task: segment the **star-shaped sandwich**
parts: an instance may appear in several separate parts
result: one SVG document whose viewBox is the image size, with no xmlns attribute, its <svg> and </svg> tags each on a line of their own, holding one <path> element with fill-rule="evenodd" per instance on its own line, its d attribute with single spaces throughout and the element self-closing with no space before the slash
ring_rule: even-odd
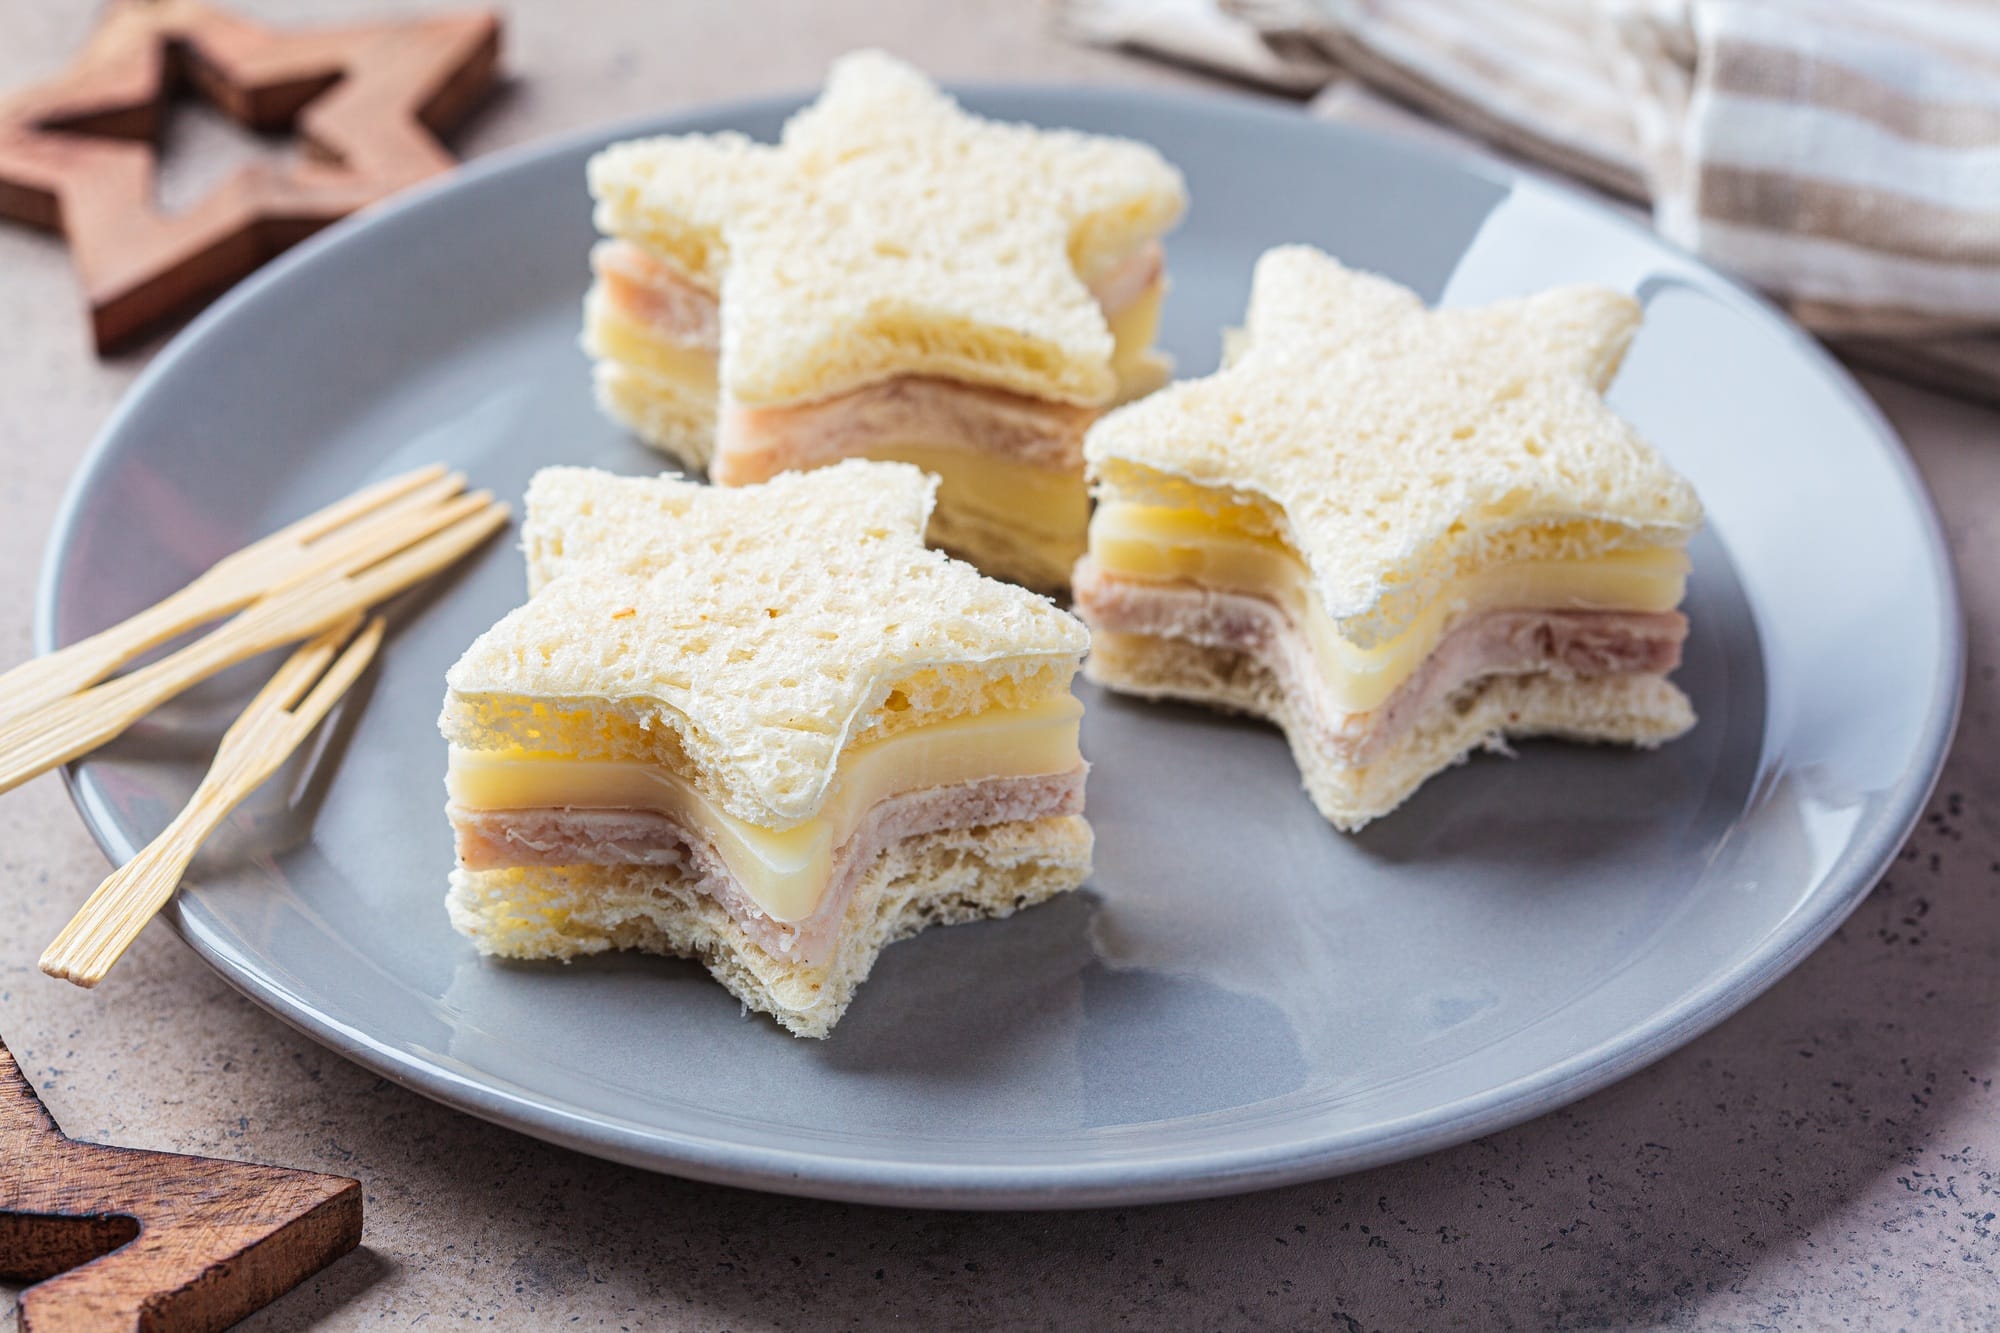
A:
<svg viewBox="0 0 2000 1333">
<path fill-rule="evenodd" d="M 459 852 L 448 904 L 454 925 L 491 955 L 555 959 L 626 947 L 697 958 L 740 999 L 800 1036 L 826 1036 L 884 945 L 927 926 L 1005 914 L 1082 883 L 1091 866 L 1073 677 L 1089 641 L 1084 626 L 1046 600 L 923 546 L 936 483 L 910 465 L 854 460 L 730 491 L 672 477 L 623 478 L 584 469 L 547 468 L 530 485 L 524 529 L 531 598 L 476 641 L 450 671 L 441 727 L 450 744 L 449 809 Z"/>
<path fill-rule="evenodd" d="M 601 152 L 589 169 L 601 232 L 584 326 L 602 404 L 650 443 L 729 486 L 856 456 L 914 462 L 943 480 L 931 538 L 993 574 L 1046 590 L 1062 586 L 1081 547 L 1089 507 L 1082 480 L 1081 435 L 1104 408 L 1163 383 L 1168 365 L 1152 347 L 1164 285 L 1161 237 L 1186 203 L 1181 176 L 1151 148 L 1132 141 L 987 121 L 966 113 L 918 72 L 880 53 L 858 53 L 836 62 L 821 100 L 792 117 L 775 146 L 727 133 L 635 140 Z"/>
<path fill-rule="evenodd" d="M 1074 582 L 1077 608 L 1094 630 L 1087 675 L 1124 693 L 1193 700 L 1270 719 L 1286 733 L 1315 805 L 1335 825 L 1352 830 L 1392 810 L 1434 773 L 1510 736 L 1548 735 L 1653 746 L 1693 725 L 1690 702 L 1666 677 L 1680 661 L 1688 542 L 1702 521 L 1696 494 L 1602 399 L 1640 320 L 1637 304 L 1615 291 L 1574 286 L 1477 309 L 1429 311 L 1411 291 L 1298 245 L 1269 251 L 1257 265 L 1246 323 L 1223 370 L 1113 412 L 1090 430 L 1085 449 L 1099 504 Z"/>
</svg>

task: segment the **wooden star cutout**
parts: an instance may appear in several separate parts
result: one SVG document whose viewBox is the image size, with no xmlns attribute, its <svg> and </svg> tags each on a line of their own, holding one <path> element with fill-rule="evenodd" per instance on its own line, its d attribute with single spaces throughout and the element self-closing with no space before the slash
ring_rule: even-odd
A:
<svg viewBox="0 0 2000 1333">
<path fill-rule="evenodd" d="M 817 812 L 849 740 L 884 722 L 884 711 L 922 716 L 921 687 L 938 691 L 956 668 L 1022 682 L 1056 671 L 1065 681 L 1089 643 L 1082 625 L 1040 596 L 990 578 L 923 545 L 937 482 L 909 464 L 849 460 L 742 488 L 719 488 L 675 478 L 623 478 L 583 469 L 547 468 L 531 483 L 523 532 L 534 594 L 478 640 L 448 673 L 447 731 L 490 704 L 505 711 L 523 700 L 605 700 L 611 713 L 654 715 L 653 727 L 678 732 L 699 774 L 731 813 L 764 827 L 786 828 Z M 910 689 L 899 704 L 888 699 L 900 681 Z"/>
<path fill-rule="evenodd" d="M 0 100 L 0 215 L 64 233 L 89 304 L 97 349 L 109 351 L 159 321 L 204 302 L 307 234 L 388 194 L 454 165 L 435 136 L 459 122 L 492 84 L 497 67 L 501 24 L 491 12 L 467 12 L 341 29 L 274 31 L 194 0 L 114 0 L 69 71 Z M 155 204 L 156 145 L 175 86 L 189 83 L 230 118 L 255 131 L 297 128 L 309 158 L 290 169 L 248 165 L 187 211 L 167 216 Z"/>
<path fill-rule="evenodd" d="M 360 1243 L 363 1211 L 360 1184 L 352 1179 L 297 1170 L 78 1142 L 67 1138 L 49 1115 L 4 1044 L 0 1044 L 0 1280 L 34 1284 L 20 1295 L 20 1333 L 126 1329 L 222 1329 L 269 1302 Z"/>
<path fill-rule="evenodd" d="M 721 387 L 737 403 L 778 403 L 897 373 L 944 374 L 1086 405 L 1106 404 L 1117 390 L 1108 323 L 1078 269 L 1113 260 L 1172 225 L 1185 197 L 1180 175 L 1147 145 L 1120 139 L 990 121 L 968 114 L 915 69 L 878 52 L 861 52 L 836 62 L 820 100 L 791 119 L 775 147 L 732 134 L 675 136 L 616 145 L 593 163 L 592 178 L 609 232 L 651 239 L 722 298 Z"/>
<path fill-rule="evenodd" d="M 1602 399 L 1641 320 L 1632 298 L 1605 288 L 1574 286 L 1478 308 L 1430 311 L 1415 293 L 1387 279 L 1354 271 L 1308 246 L 1284 246 L 1264 254 L 1256 268 L 1247 320 L 1223 371 L 1175 384 L 1098 422 L 1085 444 L 1092 475 L 1112 489 L 1143 494 L 1186 481 L 1262 503 L 1308 565 L 1326 611 L 1345 635 L 1365 646 L 1426 600 L 1484 540 L 1526 524 L 1603 523 L 1602 544 L 1684 544 L 1701 520 L 1695 493 Z"/>
</svg>

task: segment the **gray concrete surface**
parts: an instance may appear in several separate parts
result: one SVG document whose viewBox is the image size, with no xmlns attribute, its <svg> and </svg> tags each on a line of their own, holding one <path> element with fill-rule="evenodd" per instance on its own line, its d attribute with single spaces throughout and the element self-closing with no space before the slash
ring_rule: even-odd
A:
<svg viewBox="0 0 2000 1333">
<path fill-rule="evenodd" d="M 239 998 L 164 930 L 149 931 L 109 986 L 86 994 L 36 974 L 36 953 L 105 869 L 52 776 L 0 800 L 0 1032 L 74 1135 L 347 1172 L 367 1185 L 366 1245 L 249 1322 L 256 1329 L 492 1323 L 507 1328 L 1078 1327 L 1987 1327 L 2000 1320 L 2000 804 L 1993 751 L 2000 616 L 2000 415 L 1871 379 L 1943 503 L 1970 606 L 1972 665 L 1962 735 L 1931 812 L 1893 871 L 1844 928 L 1799 970 L 1722 1028 L 1621 1085 L 1535 1123 L 1424 1159 L 1340 1180 L 1210 1203 L 1062 1215 L 938 1215 L 803 1202 L 660 1178 L 609 1165 L 464 1118 L 347 1065 Z M 861 43 L 888 43 L 945 77 L 1159 82 L 1184 76 L 1057 43 L 1034 5 L 1016 3 L 722 4 L 571 0 L 510 6 L 512 89 L 462 140 L 469 154 L 630 113 L 815 82 L 828 57 Z M 0 570 L 0 662 L 26 654 L 32 590 L 53 509 L 77 457 L 145 358 L 91 358 L 62 252 L 50 237 L 0 226 Z M 85 31 L 88 6 L 0 0 L 0 88 L 55 69 Z M 211 123 L 197 122 L 176 143 L 175 172 L 202 172 L 236 146 Z M 327 3 L 251 6 L 275 18 L 307 20 L 353 11 Z"/>
</svg>

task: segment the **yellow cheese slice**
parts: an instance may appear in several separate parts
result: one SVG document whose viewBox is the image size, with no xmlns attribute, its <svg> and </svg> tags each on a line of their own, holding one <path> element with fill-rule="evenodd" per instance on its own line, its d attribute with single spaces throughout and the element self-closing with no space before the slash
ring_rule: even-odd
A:
<svg viewBox="0 0 2000 1333">
<path fill-rule="evenodd" d="M 797 922 L 813 915 L 830 882 L 834 855 L 876 803 L 899 794 L 989 779 L 1029 777 L 1072 772 L 1082 761 L 1077 742 L 1082 703 L 1066 695 L 1027 708 L 990 711 L 914 729 L 848 751 L 842 758 L 827 799 L 814 818 L 782 831 L 759 827 L 720 810 L 681 776 L 647 763 L 574 758 L 515 749 L 484 751 L 451 746 L 446 782 L 451 802 L 474 812 L 554 808 L 634 810 L 657 813 L 708 839 L 743 891 L 768 915 L 779 922 Z"/>
<path fill-rule="evenodd" d="M 886 442 L 870 444 L 859 452 L 871 460 L 908 462 L 939 477 L 939 501 L 976 514 L 990 524 L 1013 529 L 1044 544 L 1060 543 L 1080 553 L 1091 507 L 1082 469 L 1073 471 L 1036 466 L 976 450 L 947 445 Z"/>
<path fill-rule="evenodd" d="M 1160 303 L 1166 294 L 1166 279 L 1155 278 L 1138 299 L 1104 321 L 1112 331 L 1112 370 L 1116 370 L 1121 385 L 1133 376 L 1152 353 L 1152 339 L 1160 330 Z"/>
<path fill-rule="evenodd" d="M 1365 713 L 1388 701 L 1462 618 L 1485 611 L 1528 609 L 1671 611 L 1682 601 L 1689 564 L 1685 551 L 1675 546 L 1607 552 L 1588 559 L 1525 561 L 1483 569 L 1451 582 L 1396 638 L 1366 649 L 1341 636 L 1312 593 L 1305 565 L 1287 543 L 1273 535 L 1258 535 L 1201 510 L 1111 501 L 1100 505 L 1090 524 L 1089 551 L 1104 573 L 1131 579 L 1186 583 L 1261 597 L 1278 605 L 1305 631 L 1335 707 L 1346 713 Z"/>
<path fill-rule="evenodd" d="M 877 441 L 861 450 L 861 456 L 876 460 L 909 462 L 940 478 L 940 502 L 977 516 L 985 525 L 1008 528 L 1049 551 L 1053 565 L 1067 566 L 1083 553 L 1083 537 L 1091 510 L 1088 489 L 1080 471 L 1050 469 L 964 448 L 905 441 Z M 1169 363 L 1152 348 L 1166 285 L 1157 278 L 1143 294 L 1107 321 L 1114 338 L 1113 368 L 1120 381 L 1120 401 L 1157 389 L 1170 375 Z"/>
<path fill-rule="evenodd" d="M 678 343 L 655 332 L 622 310 L 602 286 L 593 288 L 586 301 L 584 339 L 589 355 L 618 361 L 688 389 L 699 388 L 712 397 L 716 392 L 719 359 L 713 349 Z M 1144 294 L 1106 321 L 1115 341 L 1111 366 L 1119 381 L 1118 400 L 1125 401 L 1158 387 L 1165 379 L 1167 362 L 1153 349 L 1165 288 L 1164 281 L 1156 280 Z"/>
<path fill-rule="evenodd" d="M 675 343 L 621 312 L 599 288 L 594 288 L 585 300 L 584 347 L 590 356 L 613 360 L 668 381 L 685 391 L 698 391 L 712 400 L 717 392 L 718 360 L 716 352 L 703 346 Z"/>
</svg>

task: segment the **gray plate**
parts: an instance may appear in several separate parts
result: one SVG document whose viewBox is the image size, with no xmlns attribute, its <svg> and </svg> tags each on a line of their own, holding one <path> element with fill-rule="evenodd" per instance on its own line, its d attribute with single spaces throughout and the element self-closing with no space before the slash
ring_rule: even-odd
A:
<svg viewBox="0 0 2000 1333">
<path fill-rule="evenodd" d="M 452 845 L 442 815 L 441 674 L 467 642 L 523 596 L 519 555 L 498 541 L 453 582 L 406 609 L 384 664 L 306 760 L 237 815 L 167 919 L 244 993 L 356 1061 L 464 1110 L 591 1153 L 690 1176 L 843 1199 L 959 1206 L 1085 1205 L 1218 1194 L 1353 1169 L 1457 1142 L 1551 1109 L 1634 1070 L 1722 1019 L 1799 961 L 1865 894 L 1918 814 L 1950 735 L 1960 684 L 1960 618 L 1934 514 L 1899 445 L 1844 372 L 1766 306 L 1611 214 L 1500 169 L 1241 103 L 1117 92 L 983 90 L 966 99 L 981 112 L 1150 139 L 1187 171 L 1194 209 L 1173 240 L 1165 340 L 1189 373 L 1214 366 L 1220 328 L 1240 318 L 1254 256 L 1273 243 L 1306 240 L 1447 302 L 1475 302 L 1574 280 L 1637 291 L 1649 314 L 1612 399 L 1696 483 L 1712 518 L 1696 549 L 1685 683 L 1703 719 L 1692 736 L 1653 755 L 1539 744 L 1451 771 L 1362 837 L 1339 837 L 1314 815 L 1274 732 L 1194 711 L 1085 694 L 1098 872 L 1087 890 L 1009 921 L 932 932 L 889 950 L 832 1041 L 794 1041 L 739 1007 L 692 964 L 633 956 L 537 967 L 483 962 L 448 926 L 442 904 Z M 63 643 L 138 609 L 230 550 L 370 478 L 442 458 L 508 497 L 551 461 L 648 471 L 654 460 L 594 412 L 576 337 L 591 232 L 582 163 L 600 143 L 644 130 L 776 130 L 786 106 L 770 101 L 502 154 L 304 245 L 217 304 L 148 369 L 87 459 L 57 528 L 38 613 L 41 644 Z M 122 859 L 157 832 L 192 790 L 217 735 L 259 677 L 248 667 L 180 701 L 72 773 L 76 802 L 110 856 Z"/>
</svg>

